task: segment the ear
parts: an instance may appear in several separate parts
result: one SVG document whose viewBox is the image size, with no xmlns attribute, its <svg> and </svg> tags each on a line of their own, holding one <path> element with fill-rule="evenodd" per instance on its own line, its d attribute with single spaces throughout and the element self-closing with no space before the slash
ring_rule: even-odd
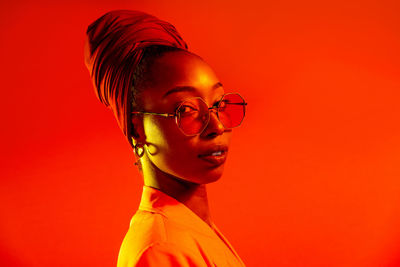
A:
<svg viewBox="0 0 400 267">
<path fill-rule="evenodd" d="M 144 141 L 145 137 L 144 130 L 143 121 L 143 117 L 141 116 L 132 116 L 131 119 L 131 124 L 132 122 L 131 129 L 131 133 L 132 137 L 136 140 L 140 140 Z"/>
</svg>

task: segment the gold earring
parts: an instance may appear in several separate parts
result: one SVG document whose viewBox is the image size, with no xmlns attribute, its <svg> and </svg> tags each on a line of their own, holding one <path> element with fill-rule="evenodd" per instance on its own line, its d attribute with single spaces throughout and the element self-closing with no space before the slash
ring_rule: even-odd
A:
<svg viewBox="0 0 400 267">
<path fill-rule="evenodd" d="M 144 144 L 139 142 L 135 144 L 134 147 L 134 151 L 136 155 L 140 158 L 144 155 Z"/>
</svg>

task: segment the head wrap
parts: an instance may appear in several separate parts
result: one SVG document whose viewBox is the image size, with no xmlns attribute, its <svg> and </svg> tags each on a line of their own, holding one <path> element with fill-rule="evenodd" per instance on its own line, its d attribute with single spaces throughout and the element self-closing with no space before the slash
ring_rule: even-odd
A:
<svg viewBox="0 0 400 267">
<path fill-rule="evenodd" d="M 180 48 L 186 50 L 188 49 L 187 45 L 181 37 L 174 26 L 151 15 L 139 11 L 123 10 L 116 10 L 105 14 L 88 26 L 85 47 L 85 63 L 90 73 L 95 90 L 96 95 L 100 101 L 113 111 L 115 117 L 120 127 L 131 146 L 133 146 L 131 135 L 131 103 L 132 99 L 130 91 L 133 84 L 135 70 L 142 57 L 145 48 L 152 45 L 162 45 Z"/>
</svg>

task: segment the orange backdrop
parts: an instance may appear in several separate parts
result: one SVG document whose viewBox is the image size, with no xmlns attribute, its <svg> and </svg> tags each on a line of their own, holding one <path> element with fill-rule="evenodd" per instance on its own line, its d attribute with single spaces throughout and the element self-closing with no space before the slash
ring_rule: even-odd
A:
<svg viewBox="0 0 400 267">
<path fill-rule="evenodd" d="M 174 24 L 187 42 L 191 50 L 201 55 L 215 70 L 227 91 L 240 91 L 249 103 L 247 116 L 242 127 L 234 131 L 233 142 L 222 179 L 208 187 L 213 219 L 248 266 L 349 266 L 353 267 L 400 266 L 400 48 L 400 2 L 396 0 L 276 1 L 180 1 L 176 0 L 162 1 L 97 1 L 83 0 L 79 1 L 0 1 L 1 128 L 0 233 L 0 266 L 115 266 L 120 245 L 131 218 L 138 206 L 142 182 L 133 162 L 134 156 L 110 112 L 95 97 L 89 75 L 83 63 L 83 48 L 86 26 L 110 9 L 136 9 L 148 12 Z"/>
</svg>

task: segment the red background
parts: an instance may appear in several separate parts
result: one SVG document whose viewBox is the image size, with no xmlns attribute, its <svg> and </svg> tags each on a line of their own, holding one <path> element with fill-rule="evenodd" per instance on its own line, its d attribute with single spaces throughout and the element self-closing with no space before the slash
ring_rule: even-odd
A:
<svg viewBox="0 0 400 267">
<path fill-rule="evenodd" d="M 89 75 L 83 63 L 83 46 L 86 27 L 106 11 L 125 8 L 146 11 L 174 24 L 189 45 L 190 50 L 199 54 L 213 67 L 227 91 L 240 91 L 249 103 L 247 116 L 242 127 L 236 130 L 224 174 L 221 180 L 208 187 L 213 219 L 248 266 L 400 266 L 400 106 L 400 1 L 316 1 L 202 1 L 81 1 L 76 2 L 4 1 L 0 2 L 1 112 L 0 251 L 0 266 L 115 266 L 120 245 L 131 218 L 138 206 L 142 183 L 138 172 L 133 165 L 134 157 L 113 116 L 95 97 Z"/>
</svg>

